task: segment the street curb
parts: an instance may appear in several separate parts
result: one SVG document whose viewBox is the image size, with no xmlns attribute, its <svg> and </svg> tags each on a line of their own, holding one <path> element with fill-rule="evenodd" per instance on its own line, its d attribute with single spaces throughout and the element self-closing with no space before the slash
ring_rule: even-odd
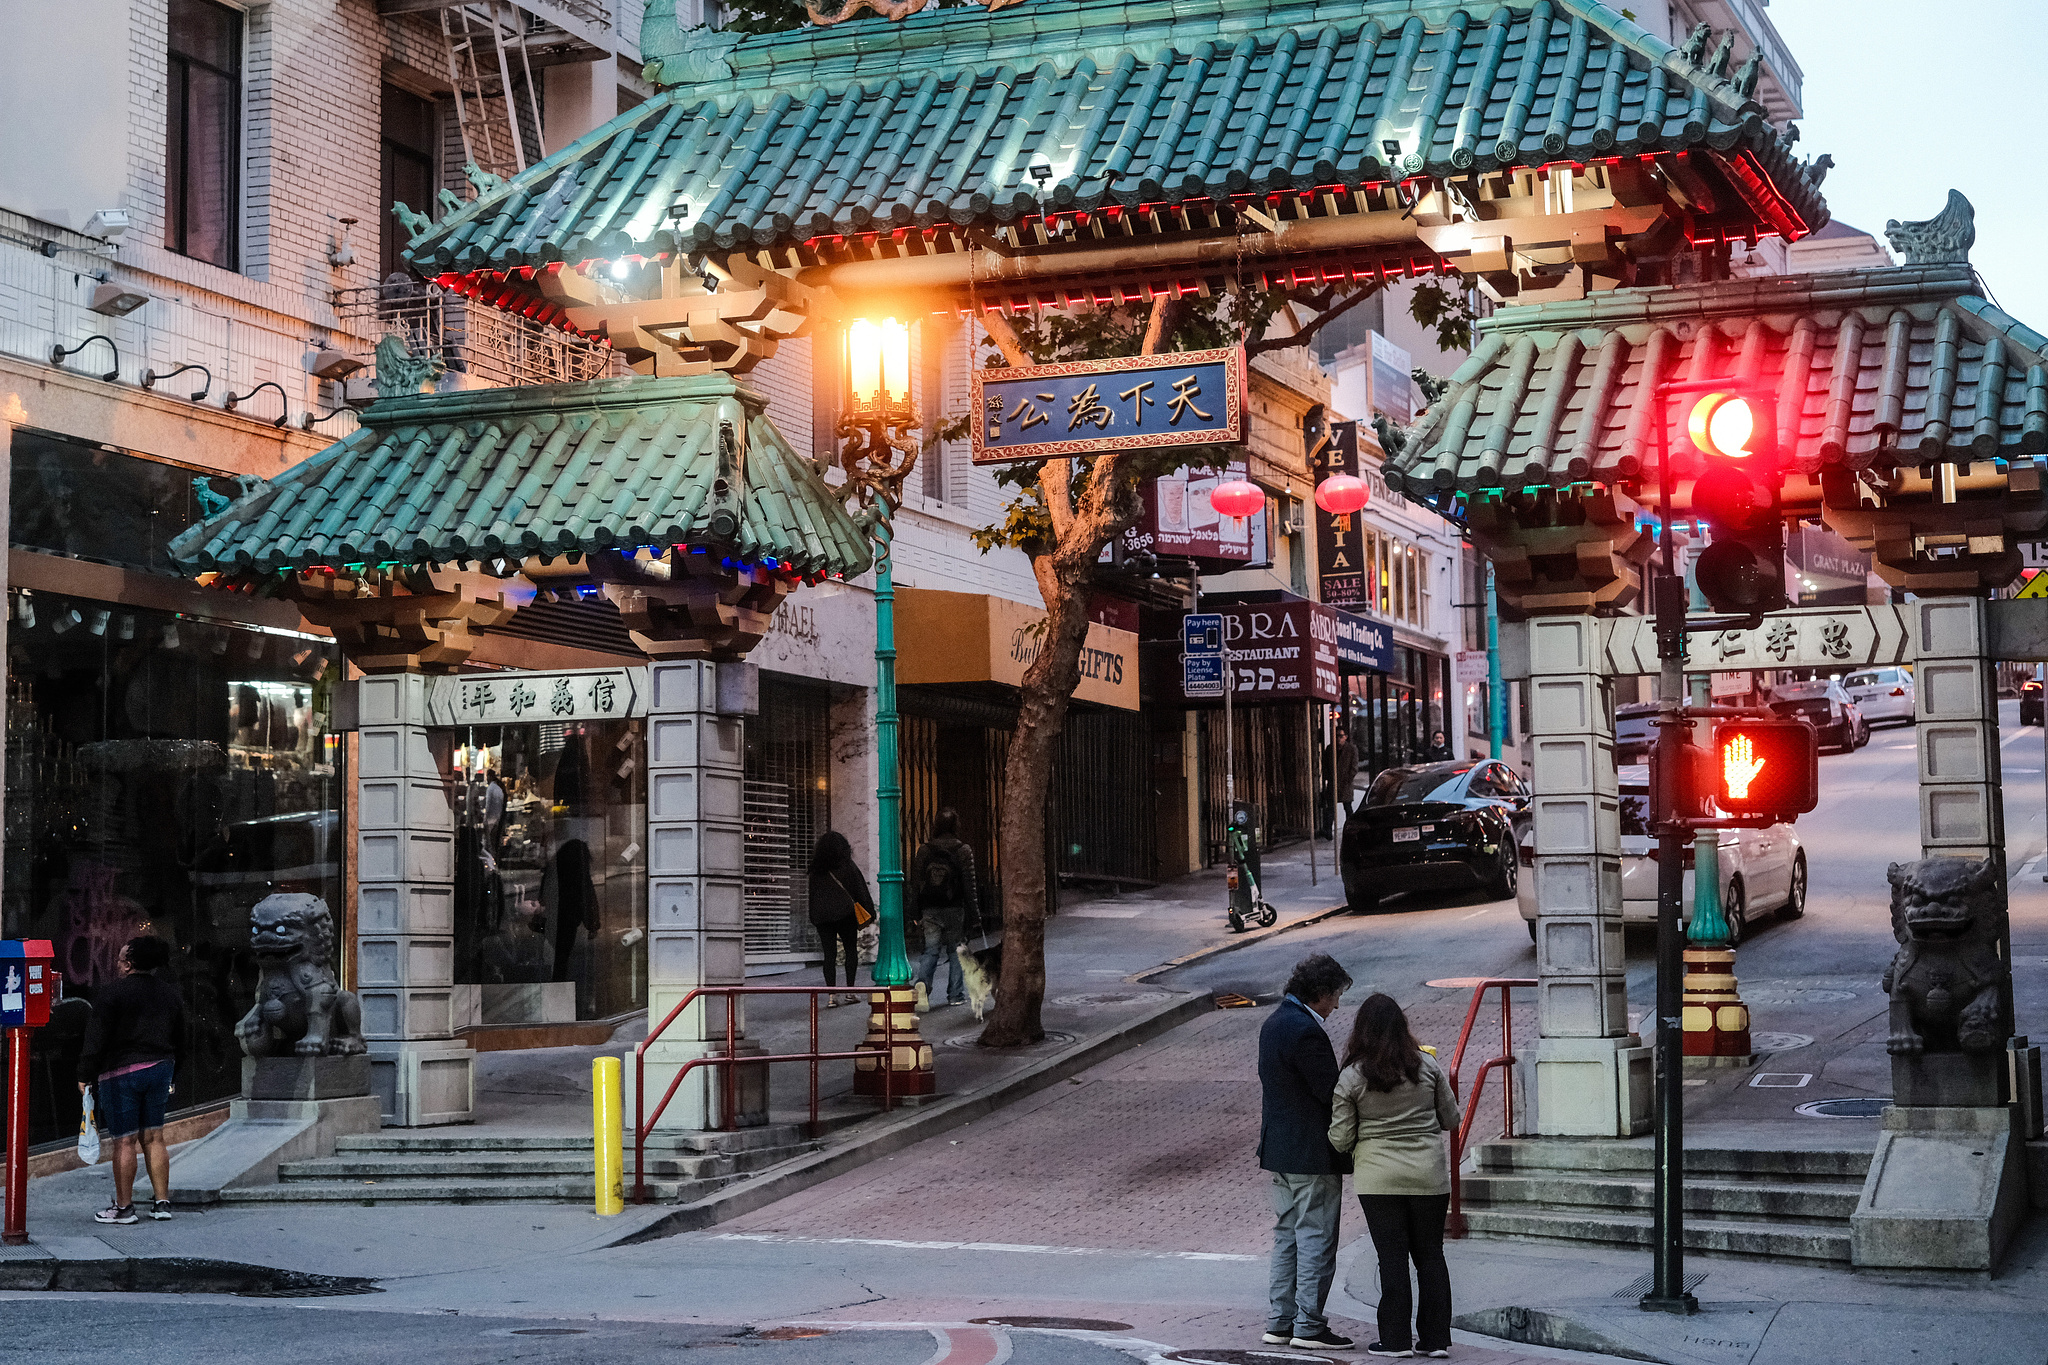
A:
<svg viewBox="0 0 2048 1365">
<path fill-rule="evenodd" d="M 13 1291 L 229 1294 L 248 1297 L 321 1297 L 379 1293 L 371 1278 L 314 1274 L 259 1265 L 188 1256 L 128 1256 L 117 1253 L 104 1257 L 80 1258 L 57 1256 L 12 1255 L 0 1262 L 0 1290 Z"/>
<path fill-rule="evenodd" d="M 1319 923 L 1348 912 L 1348 905 L 1339 905 L 1260 930 L 1231 938 L 1170 960 L 1159 965 L 1123 978 L 1126 982 L 1137 983 L 1211 957 L 1239 949 L 1300 928 Z"/>
<path fill-rule="evenodd" d="M 1182 994 L 1123 1025 L 1092 1036 L 985 1089 L 910 1112 L 898 1120 L 837 1147 L 792 1160 L 755 1178 L 684 1206 L 645 1226 L 597 1245 L 618 1246 L 656 1240 L 717 1225 L 987 1115 L 1151 1039 L 1214 1008 L 1209 992 Z"/>
</svg>

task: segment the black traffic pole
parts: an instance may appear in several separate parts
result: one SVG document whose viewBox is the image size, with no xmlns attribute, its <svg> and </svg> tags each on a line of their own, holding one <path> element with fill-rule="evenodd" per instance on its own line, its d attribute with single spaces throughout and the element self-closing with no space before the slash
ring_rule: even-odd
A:
<svg viewBox="0 0 2048 1365">
<path fill-rule="evenodd" d="M 1654 392 L 1659 455 L 1659 535 L 1662 557 L 1654 603 L 1659 655 L 1658 726 L 1652 820 L 1658 839 L 1658 895 L 1655 1021 L 1656 1097 L 1653 1289 L 1640 1300 L 1642 1310 L 1687 1314 L 1698 1312 L 1698 1302 L 1685 1287 L 1683 1237 L 1682 941 L 1684 849 L 1693 837 L 1682 811 L 1684 716 L 1683 670 L 1687 602 L 1677 570 L 1671 514 L 1668 389 L 1660 384 Z"/>
</svg>

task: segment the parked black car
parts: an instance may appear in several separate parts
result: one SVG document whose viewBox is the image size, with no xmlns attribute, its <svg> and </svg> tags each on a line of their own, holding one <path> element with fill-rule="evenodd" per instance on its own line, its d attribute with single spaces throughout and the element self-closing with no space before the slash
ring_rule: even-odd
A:
<svg viewBox="0 0 2048 1365">
<path fill-rule="evenodd" d="M 2019 722 L 2022 726 L 2044 724 L 2043 683 L 2041 678 L 2035 677 L 2022 682 L 2020 691 Z"/>
<path fill-rule="evenodd" d="M 1529 790 L 1518 774 L 1504 762 L 1468 760 L 1389 769 L 1377 775 L 1360 807 L 1345 827 L 1338 861 L 1350 910 L 1356 914 L 1373 910 L 1383 896 L 1413 890 L 1454 891 L 1480 887 L 1502 898 L 1516 895 L 1518 862 L 1512 818 L 1529 805 Z"/>
<path fill-rule="evenodd" d="M 1779 684 L 1771 690 L 1768 703 L 1771 710 L 1783 717 L 1804 719 L 1819 731 L 1818 743 L 1821 748 L 1832 746 L 1851 753 L 1869 740 L 1870 731 L 1858 708 L 1838 681 L 1816 679 Z"/>
</svg>

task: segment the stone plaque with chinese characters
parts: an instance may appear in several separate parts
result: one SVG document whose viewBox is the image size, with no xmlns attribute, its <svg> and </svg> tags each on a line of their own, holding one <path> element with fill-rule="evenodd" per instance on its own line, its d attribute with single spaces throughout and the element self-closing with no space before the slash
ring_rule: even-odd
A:
<svg viewBox="0 0 2048 1365">
<path fill-rule="evenodd" d="M 542 673 L 519 672 L 483 673 L 430 679 L 427 702 L 429 724 L 439 726 L 488 725 L 620 719 L 645 715 L 647 702 L 647 670 L 641 666 L 628 668 Z"/>
<path fill-rule="evenodd" d="M 1911 661 L 1903 608 L 1885 605 L 1786 610 L 1766 617 L 1758 628 L 1750 630 L 1689 630 L 1687 637 L 1686 673 L 1804 668 L 1838 670 Z M 1654 623 L 1648 617 L 1621 617 L 1609 622 L 1610 671 L 1618 675 L 1658 672 Z"/>
<path fill-rule="evenodd" d="M 1245 433 L 1245 361 L 1241 348 L 1220 349 L 975 371 L 972 377 L 972 445 L 975 464 L 1106 454 L 1119 450 L 1243 442 Z"/>
</svg>

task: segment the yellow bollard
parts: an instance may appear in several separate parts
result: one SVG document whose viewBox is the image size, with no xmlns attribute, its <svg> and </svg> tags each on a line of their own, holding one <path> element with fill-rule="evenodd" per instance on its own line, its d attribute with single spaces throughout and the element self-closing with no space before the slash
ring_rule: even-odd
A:
<svg viewBox="0 0 2048 1365">
<path fill-rule="evenodd" d="M 623 1212 L 622 1183 L 622 1112 L 621 1108 L 622 1064 L 617 1056 L 594 1058 L 592 1078 L 593 1106 L 593 1135 L 595 1174 L 595 1212 L 602 1217 Z"/>
</svg>

